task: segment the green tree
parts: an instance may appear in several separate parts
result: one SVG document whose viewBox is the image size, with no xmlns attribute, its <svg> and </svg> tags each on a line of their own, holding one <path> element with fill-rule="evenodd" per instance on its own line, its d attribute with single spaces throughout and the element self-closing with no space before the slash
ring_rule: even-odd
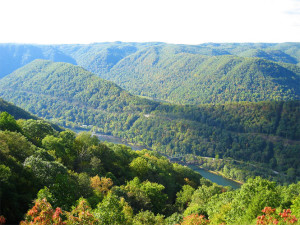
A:
<svg viewBox="0 0 300 225">
<path fill-rule="evenodd" d="M 53 135 L 55 132 L 51 125 L 45 121 L 43 120 L 38 120 L 28 119 L 30 120 L 23 121 L 19 121 L 19 125 L 20 125 L 23 131 L 25 136 L 33 143 L 38 146 L 41 146 L 43 138 L 44 138 L 48 135 Z"/>
<path fill-rule="evenodd" d="M 21 132 L 21 128 L 20 127 L 17 123 L 13 116 L 6 112 L 1 112 L 0 115 L 0 130 L 7 130 L 12 131 Z"/>
<path fill-rule="evenodd" d="M 133 220 L 133 225 L 161 225 L 165 224 L 164 217 L 164 216 L 159 214 L 155 215 L 153 212 L 146 210 L 148 211 L 141 211 L 137 214 L 135 216 Z"/>
<path fill-rule="evenodd" d="M 63 175 L 67 174 L 67 170 L 65 166 L 62 164 L 56 161 L 48 161 L 44 160 L 40 157 L 30 156 L 24 162 L 24 166 L 30 169 L 38 180 L 39 180 L 42 185 L 49 186 L 55 184 L 56 179 L 58 175 Z"/>
<path fill-rule="evenodd" d="M 183 187 L 182 185 L 182 190 L 176 194 L 177 198 L 176 199 L 176 204 L 179 209 L 180 213 L 181 212 L 187 207 L 190 202 L 192 198 L 193 192 L 194 194 L 195 189 L 189 185 L 184 185 Z"/>
<path fill-rule="evenodd" d="M 119 199 L 116 195 L 109 193 L 103 200 L 102 202 L 98 204 L 96 209 L 93 212 L 95 216 L 99 221 L 99 224 L 112 225 L 114 225 L 125 224 L 126 220 L 125 214 L 124 214 L 123 210 L 123 206 Z"/>
</svg>

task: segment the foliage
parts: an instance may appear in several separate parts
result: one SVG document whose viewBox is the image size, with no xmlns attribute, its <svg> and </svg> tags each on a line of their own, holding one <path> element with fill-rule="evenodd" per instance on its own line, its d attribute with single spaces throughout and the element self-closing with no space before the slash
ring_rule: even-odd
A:
<svg viewBox="0 0 300 225">
<path fill-rule="evenodd" d="M 299 63 L 298 44 L 204 44 L 200 46 L 169 45 L 162 43 L 101 43 L 92 45 L 56 46 L 0 45 L 0 62 L 8 62 L 6 68 L 0 68 L 6 74 L 38 57 L 79 64 L 130 89 L 135 93 L 182 104 L 217 103 L 200 105 L 173 105 L 134 96 L 113 83 L 103 80 L 80 67 L 69 64 L 40 60 L 36 60 L 2 79 L 0 83 L 0 94 L 5 98 L 20 105 L 36 115 L 55 121 L 64 126 L 91 128 L 95 131 L 114 135 L 154 150 L 133 151 L 123 145 L 102 143 L 91 133 L 76 134 L 68 130 L 53 129 L 54 125 L 36 118 L 0 98 L 0 208 L 8 223 L 16 223 L 20 221 L 27 209 L 32 207 L 31 202 L 36 198 L 35 205 L 28 213 L 24 224 L 32 222 L 79 224 L 172 224 L 176 223 L 249 224 L 254 222 L 264 208 L 264 217 L 259 217 L 261 223 L 272 216 L 280 222 L 294 219 L 289 210 L 299 219 L 300 183 L 280 186 L 275 183 L 255 176 L 260 175 L 289 183 L 300 180 L 299 153 L 300 128 L 299 123 L 299 67 L 291 64 Z M 169 163 L 182 159 L 187 162 L 198 164 L 223 172 L 227 176 L 246 181 L 239 190 L 228 189 L 200 180 L 201 176 L 185 166 Z M 277 100 L 256 103 L 244 102 L 262 100 Z M 160 156 L 159 152 L 169 157 Z M 279 213 L 275 215 L 273 208 Z"/>
<path fill-rule="evenodd" d="M 206 56 L 199 54 L 193 54 L 183 51 L 176 51 L 179 47 L 165 46 L 161 45 L 143 49 L 125 58 L 112 68 L 108 74 L 98 74 L 103 78 L 111 80 L 132 93 L 166 101 L 178 104 L 192 104 L 196 105 L 206 103 L 218 103 L 248 101 L 253 102 L 271 100 L 276 100 L 299 99 L 299 91 L 295 83 L 299 84 L 299 69 L 295 66 L 297 72 L 288 66 L 257 58 L 250 58 L 228 55 Z"/>
<path fill-rule="evenodd" d="M 216 44 L 212 43 L 192 46 L 188 45 L 179 45 L 160 43 L 126 43 L 116 42 L 114 43 L 100 43 L 88 45 L 59 45 L 53 46 L 25 45 L 12 44 L 6 45 L 0 45 L 0 58 L 4 66 L 0 68 L 1 77 L 6 75 L 36 59 L 46 59 L 58 62 L 66 62 L 79 65 L 103 78 L 112 80 L 132 92 L 150 97 L 167 100 L 173 102 L 199 104 L 199 102 L 234 101 L 252 100 L 253 101 L 291 97 L 295 96 L 295 85 L 292 80 L 287 77 L 299 69 L 295 65 L 300 63 L 299 43 L 264 44 L 244 43 Z"/>
<path fill-rule="evenodd" d="M 27 212 L 25 221 L 21 221 L 20 225 L 38 224 L 45 225 L 49 224 L 53 224 L 62 225 L 67 223 L 63 222 L 61 216 L 62 212 L 60 208 L 56 208 L 54 212 L 50 203 L 48 203 L 46 199 L 42 199 L 44 200 L 36 200 L 35 203 L 34 207 Z"/>
<path fill-rule="evenodd" d="M 146 210 L 148 211 L 141 211 L 137 214 L 135 216 L 133 219 L 133 225 L 157 225 L 164 224 L 164 219 L 162 215 L 158 214 L 156 216 L 153 212 Z"/>
<path fill-rule="evenodd" d="M 276 209 L 272 209 L 271 207 L 266 207 L 261 211 L 265 214 L 257 217 L 257 221 L 256 224 L 293 224 L 297 222 L 299 220 L 293 215 L 291 215 L 291 210 L 289 209 L 284 209 L 283 212 L 276 215 Z"/>
<path fill-rule="evenodd" d="M 209 220 L 205 219 L 206 218 L 202 215 L 194 214 L 192 214 L 188 216 L 183 218 L 183 223 L 182 221 L 181 225 L 205 225 L 209 224 Z"/>
<path fill-rule="evenodd" d="M 45 225 L 51 224 L 62 225 L 85 224 L 89 225 L 98 224 L 98 221 L 91 212 L 91 209 L 85 199 L 79 199 L 77 203 L 76 207 L 73 208 L 71 212 L 63 211 L 59 208 L 53 209 L 50 203 L 49 204 L 46 199 L 36 200 L 34 207 L 27 212 L 25 221 L 21 221 L 20 225 L 34 224 Z"/>
<path fill-rule="evenodd" d="M 35 119 L 37 118 L 26 111 L 10 103 L 5 101 L 1 98 L 0 99 L 0 112 L 6 112 L 8 113 L 16 119 Z"/>
<path fill-rule="evenodd" d="M 67 219 L 66 224 L 71 225 L 76 224 L 80 225 L 81 224 L 91 225 L 98 224 L 98 221 L 92 213 L 92 209 L 90 207 L 88 203 L 85 199 L 81 198 L 77 201 L 77 205 L 73 208 L 71 212 L 66 212 Z"/>
<path fill-rule="evenodd" d="M 223 159 L 231 157 L 235 160 L 258 164 L 254 176 L 266 174 L 264 170 L 269 169 L 267 178 L 272 177 L 282 182 L 294 182 L 300 179 L 300 168 L 297 160 L 300 156 L 299 143 L 300 134 L 299 129 L 299 101 L 282 101 L 251 103 L 247 102 L 202 105 L 198 106 L 174 105 L 156 102 L 134 96 L 112 83 L 101 79 L 79 67 L 64 63 L 54 63 L 49 61 L 37 60 L 2 79 L 0 83 L 0 91 L 4 97 L 28 109 L 33 113 L 46 118 L 50 118 L 64 126 L 91 127 L 96 131 L 121 137 L 132 143 L 136 143 L 153 149 L 169 156 L 176 156 L 184 154 L 190 154 Z M 99 163 L 99 157 L 94 158 L 93 162 L 94 168 L 83 163 L 83 157 L 89 158 L 91 150 L 77 142 L 76 147 L 68 149 L 69 155 L 62 160 L 70 169 L 74 163 L 83 172 L 93 169 L 95 175 L 104 172 L 101 167 L 96 169 L 95 165 Z M 239 171 L 234 171 L 231 175 L 241 181 L 254 174 L 244 174 Z M 257 61 L 258 66 L 271 73 L 270 63 Z M 32 141 L 40 146 L 44 136 Z M 277 179 L 277 175 L 271 170 L 288 175 Z M 282 74 L 290 73 L 278 66 L 278 71 L 284 70 Z M 60 158 L 58 149 L 55 156 Z M 6 88 L 14 88 L 14 93 Z M 55 135 L 46 132 L 46 135 Z M 82 156 L 77 158 L 76 154 Z M 54 143 L 58 144 L 58 139 Z"/>
<path fill-rule="evenodd" d="M 97 219 L 99 219 L 100 224 L 108 224 L 106 225 L 115 224 L 124 224 L 126 220 L 125 213 L 124 215 L 123 208 L 124 206 L 121 204 L 120 199 L 116 196 L 112 194 L 108 194 L 103 200 L 102 202 L 98 204 L 96 209 L 94 210 L 94 214 Z"/>
<path fill-rule="evenodd" d="M 190 220 L 207 224 L 208 220 L 192 214 L 205 215 L 212 224 L 226 223 L 230 224 L 243 223 L 250 224 L 261 214 L 261 210 L 265 207 L 277 208 L 278 212 L 290 208 L 295 216 L 299 216 L 299 183 L 286 186 L 280 186 L 273 182 L 260 178 L 250 179 L 238 190 L 227 189 L 206 181 L 200 180 L 201 176 L 188 167 L 176 163 L 172 164 L 169 159 L 154 151 L 146 150 L 134 151 L 123 145 L 108 144 L 102 143 L 90 133 L 81 133 L 76 136 L 70 131 L 56 131 L 49 129 L 52 133 L 46 135 L 41 141 L 41 148 L 26 139 L 23 133 L 7 131 L 0 131 L 0 195 L 1 212 L 7 219 L 7 223 L 16 223 L 20 221 L 27 209 L 32 207 L 31 203 L 34 198 L 41 205 L 31 210 L 32 216 L 26 217 L 24 223 L 36 220 L 58 220 L 62 223 L 71 224 L 83 222 L 93 224 L 160 224 L 189 223 Z M 25 124 L 28 122 L 22 119 L 19 124 Z"/>
<path fill-rule="evenodd" d="M 55 180 L 58 174 L 67 174 L 67 171 L 65 167 L 60 163 L 56 161 L 51 161 L 43 160 L 43 159 L 39 157 L 29 156 L 24 162 L 24 166 L 30 168 L 37 178 L 37 179 L 41 181 L 41 183 L 45 185 L 49 185 L 55 183 Z"/>
<path fill-rule="evenodd" d="M 110 178 L 102 177 L 101 178 L 97 175 L 94 177 L 92 177 L 90 178 L 91 182 L 91 186 L 96 192 L 104 194 L 107 194 L 113 184 L 113 182 Z"/>
<path fill-rule="evenodd" d="M 16 122 L 13 116 L 12 117 L 9 113 L 5 112 L 2 112 L 0 115 L 0 130 L 7 130 L 12 131 L 21 132 L 21 129 Z"/>
<path fill-rule="evenodd" d="M 176 202 L 176 206 L 177 204 L 180 210 L 181 212 L 183 208 L 186 208 L 192 199 L 192 196 L 195 190 L 194 188 L 189 185 L 185 185 L 181 188 L 183 189 L 175 195 L 177 195 Z"/>
<path fill-rule="evenodd" d="M 19 124 L 20 125 L 25 136 L 33 143 L 38 146 L 41 146 L 42 144 L 42 140 L 48 135 L 53 135 L 55 131 L 54 130 L 50 124 L 43 120 L 36 120 L 31 119 L 24 121 L 20 121 Z"/>
</svg>

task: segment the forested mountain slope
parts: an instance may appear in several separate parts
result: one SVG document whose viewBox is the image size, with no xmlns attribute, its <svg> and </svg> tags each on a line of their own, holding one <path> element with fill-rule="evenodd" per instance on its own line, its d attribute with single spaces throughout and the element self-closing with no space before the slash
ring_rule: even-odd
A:
<svg viewBox="0 0 300 225">
<path fill-rule="evenodd" d="M 40 45 L 18 44 L 0 44 L 0 78 L 5 76 L 9 74 L 15 70 L 27 64 L 36 59 L 48 59 L 57 62 L 67 62 L 71 63 L 76 64 L 76 61 L 71 57 L 67 55 L 60 51 L 57 47 L 44 45 Z"/>
<path fill-rule="evenodd" d="M 113 81 L 135 94 L 147 96 L 176 103 L 185 104 L 218 103 L 248 101 L 254 102 L 268 100 L 288 100 L 300 98 L 300 71 L 299 67 L 292 65 L 283 66 L 273 62 L 255 58 L 246 58 L 234 56 L 205 56 L 197 54 L 185 53 L 176 53 L 173 48 L 160 46 L 156 46 L 142 50 L 123 59 L 111 69 L 109 73 L 100 76 Z"/>
<path fill-rule="evenodd" d="M 200 174 L 185 166 L 170 162 L 167 158 L 149 150 L 135 151 L 124 145 L 117 145 L 110 143 L 103 143 L 90 133 L 84 132 L 77 134 L 69 130 L 58 132 L 43 120 L 16 120 L 6 112 L 0 114 L 1 121 L 7 121 L 0 126 L 0 224 L 17 224 L 22 220 L 21 225 L 38 224 L 93 224 L 97 225 L 118 224 L 138 225 L 142 224 L 181 225 L 201 223 L 206 225 L 223 223 L 230 224 L 265 224 L 270 220 L 282 225 L 287 221 L 294 224 L 300 216 L 300 183 L 281 186 L 273 182 L 260 178 L 250 179 L 237 190 L 216 185 L 202 178 Z M 11 129 L 11 124 L 15 124 L 15 129 Z"/>
<path fill-rule="evenodd" d="M 35 59 L 46 59 L 77 64 L 105 79 L 111 80 L 132 93 L 175 103 L 184 104 L 218 103 L 248 101 L 256 102 L 266 100 L 284 100 L 299 99 L 299 73 L 300 51 L 299 43 L 270 44 L 266 43 L 257 44 L 247 43 L 243 44 L 235 43 L 216 44 L 212 43 L 197 45 L 178 45 L 155 42 L 151 43 L 132 43 L 115 42 L 111 43 L 97 43 L 86 45 L 34 45 L 0 44 L 0 77 L 3 77 Z"/>
<path fill-rule="evenodd" d="M 0 112 L 7 112 L 13 116 L 14 116 L 15 119 L 36 119 L 36 117 L 24 110 L 0 98 Z"/>
<path fill-rule="evenodd" d="M 9 75 L 1 80 L 1 87 L 3 96 L 15 103 L 27 109 L 33 113 L 46 118 L 63 118 L 70 121 L 75 121 L 82 124 L 108 123 L 113 117 L 118 124 L 118 118 L 122 118 L 123 113 L 134 115 L 144 111 L 150 110 L 158 104 L 145 99 L 143 99 L 133 96 L 116 85 L 111 82 L 102 79 L 96 76 L 80 67 L 65 63 L 55 63 L 45 60 L 36 60 L 31 63 Z"/>
<path fill-rule="evenodd" d="M 209 43 L 201 44 L 202 47 L 217 49 L 217 50 L 221 49 L 230 53 L 230 54 L 239 56 L 256 57 L 271 60 L 278 62 L 297 64 L 299 67 L 300 59 L 300 43 L 296 42 L 297 43 Z"/>
<path fill-rule="evenodd" d="M 201 181 L 201 175 L 184 166 L 170 163 L 168 159 L 156 153 L 145 150 L 136 152 L 123 145 L 106 144 L 102 143 L 90 133 L 84 132 L 77 135 L 69 130 L 59 132 L 55 130 L 46 122 L 42 120 L 16 120 L 6 112 L 0 114 L 0 223 L 4 224 L 2 214 L 6 218 L 8 224 L 15 224 L 24 219 L 28 220 L 32 217 L 25 217 L 26 210 L 32 206 L 32 201 L 37 198 L 46 199 L 54 206 L 60 207 L 64 210 L 71 210 L 73 205 L 84 197 L 94 209 L 98 206 L 103 200 L 108 193 L 113 194 L 109 189 L 114 188 L 112 204 L 116 207 L 125 204 L 131 216 L 142 210 L 166 215 L 178 211 L 176 208 L 169 209 L 176 201 L 176 195 L 186 183 L 197 189 Z M 117 219 L 111 215 L 112 210 L 98 209 L 102 214 L 107 213 L 106 217 L 113 217 L 109 220 Z M 35 219 L 35 222 L 45 219 L 45 215 Z M 202 182 L 211 185 L 207 180 Z M 49 224 L 48 220 L 43 224 Z"/>
<path fill-rule="evenodd" d="M 299 101 L 250 103 L 235 103 L 219 105 L 185 106 L 179 106 L 160 103 L 134 96 L 130 94 L 111 82 L 106 81 L 80 67 L 65 63 L 55 63 L 43 60 L 37 60 L 0 80 L 0 95 L 6 100 L 11 101 L 37 115 L 53 121 L 65 126 L 75 126 L 90 125 L 100 132 L 111 134 L 124 138 L 132 142 L 147 146 L 168 155 L 185 154 L 190 153 L 203 156 L 225 158 L 230 157 L 235 159 L 258 164 L 277 171 L 286 173 L 290 171 L 288 176 L 281 176 L 281 178 L 291 181 L 299 179 L 300 173 L 299 163 L 300 153 L 299 137 L 300 133 L 300 105 Z"/>
<path fill-rule="evenodd" d="M 90 67 L 96 70 L 103 71 L 99 68 L 109 68 L 117 62 L 123 57 L 128 55 L 138 50 L 138 49 L 158 44 L 160 43 L 123 43 L 117 42 L 111 43 L 107 43 L 98 43 L 86 45 L 75 44 L 71 45 L 47 45 L 25 44 L 0 44 L 0 78 L 5 76 L 36 59 L 44 59 L 56 62 L 65 62 L 74 64 L 85 65 L 86 69 Z M 92 64 L 98 63 L 97 68 Z"/>
</svg>

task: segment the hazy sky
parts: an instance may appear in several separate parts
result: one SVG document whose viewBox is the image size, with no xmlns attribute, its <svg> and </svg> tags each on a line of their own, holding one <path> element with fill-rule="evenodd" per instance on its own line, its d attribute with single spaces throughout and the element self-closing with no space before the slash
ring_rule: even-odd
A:
<svg viewBox="0 0 300 225">
<path fill-rule="evenodd" d="M 12 42 L 25 43 L 86 43 L 110 41 L 128 41 L 135 42 L 158 41 L 171 43 L 198 44 L 206 42 L 300 42 L 300 0 L 166 0 L 56 0 L 0 0 L 0 43 Z"/>
</svg>

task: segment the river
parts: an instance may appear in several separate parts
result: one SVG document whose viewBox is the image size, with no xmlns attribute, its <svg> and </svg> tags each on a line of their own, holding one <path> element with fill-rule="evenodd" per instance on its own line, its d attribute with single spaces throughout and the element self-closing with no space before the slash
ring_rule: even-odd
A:
<svg viewBox="0 0 300 225">
<path fill-rule="evenodd" d="M 190 168 L 199 173 L 205 178 L 219 185 L 226 186 L 230 186 L 235 189 L 241 188 L 239 187 L 242 186 L 238 183 L 231 180 L 225 178 L 221 176 L 210 172 L 206 170 L 200 168 L 196 166 L 191 166 L 189 165 Z M 99 138 L 99 140 L 104 141 L 111 142 L 117 144 L 123 144 L 130 147 L 134 150 L 140 150 L 144 149 L 143 147 L 130 144 L 118 137 L 116 137 L 111 135 L 97 134 L 93 134 Z M 72 129 L 77 133 L 83 131 L 83 130 Z"/>
<path fill-rule="evenodd" d="M 203 177 L 219 185 L 226 186 L 230 186 L 234 189 L 237 189 L 241 187 L 241 184 L 238 183 L 232 180 L 228 179 L 225 178 L 221 176 L 210 172 L 204 169 L 200 168 L 196 166 L 188 166 L 195 171 L 200 173 Z"/>
</svg>

